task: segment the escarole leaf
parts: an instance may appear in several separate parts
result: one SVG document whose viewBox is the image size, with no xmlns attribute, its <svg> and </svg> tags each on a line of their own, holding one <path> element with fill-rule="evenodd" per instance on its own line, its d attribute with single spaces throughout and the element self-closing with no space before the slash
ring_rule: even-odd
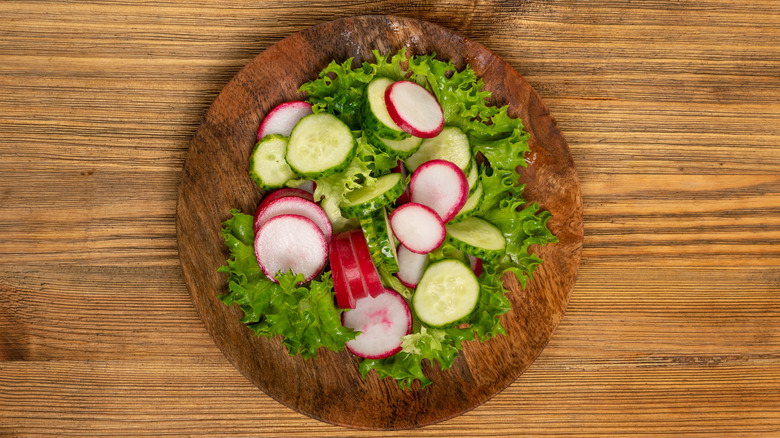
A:
<svg viewBox="0 0 780 438">
<path fill-rule="evenodd" d="M 231 210 L 232 217 L 224 222 L 222 232 L 230 253 L 229 261 L 217 271 L 228 274 L 228 293 L 218 298 L 227 305 L 237 304 L 244 313 L 243 321 L 257 336 L 274 337 L 278 335 L 290 354 L 299 354 L 306 359 L 315 357 L 320 346 L 337 352 L 344 349 L 346 342 L 354 338 L 357 333 L 342 326 L 340 318 L 342 311 L 334 306 L 332 294 L 332 283 L 329 273 L 322 274 L 320 279 L 311 281 L 307 287 L 299 286 L 303 279 L 302 275 L 294 275 L 290 272 L 277 275 L 278 283 L 272 281 L 263 274 L 256 260 L 253 247 L 253 217 L 236 210 Z"/>
</svg>

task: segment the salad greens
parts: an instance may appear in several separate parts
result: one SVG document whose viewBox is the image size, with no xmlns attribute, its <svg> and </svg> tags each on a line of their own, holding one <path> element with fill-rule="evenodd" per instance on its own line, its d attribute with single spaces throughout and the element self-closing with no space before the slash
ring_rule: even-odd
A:
<svg viewBox="0 0 780 438">
<path fill-rule="evenodd" d="M 530 245 L 556 242 L 557 238 L 547 229 L 546 223 L 551 214 L 534 203 L 526 203 L 522 196 L 524 186 L 518 184 L 517 166 L 526 167 L 527 136 L 521 120 L 508 117 L 508 106 L 496 107 L 486 103 L 490 93 L 483 89 L 483 82 L 468 65 L 459 71 L 453 63 L 436 59 L 435 54 L 410 57 L 402 50 L 391 56 L 374 52 L 375 62 L 354 66 L 352 58 L 340 63 L 334 61 L 321 72 L 318 78 L 300 86 L 316 113 L 325 112 L 333 114 L 348 125 L 358 140 L 358 153 L 344 172 L 316 180 L 315 199 L 322 199 L 321 205 L 331 220 L 335 232 L 359 226 L 355 219 L 343 218 L 339 206 L 348 193 L 361 187 L 374 185 L 377 178 L 390 172 L 397 164 L 397 159 L 373 146 L 361 132 L 361 114 L 365 88 L 373 78 L 381 76 L 396 80 L 412 80 L 432 91 L 442 106 L 446 126 L 457 126 L 467 135 L 478 163 L 485 196 L 475 215 L 495 224 L 507 239 L 507 248 L 502 258 L 492 262 L 484 262 L 480 280 L 479 302 L 468 323 L 449 328 L 429 328 L 416 321 L 412 333 L 404 338 L 401 352 L 383 360 L 362 360 L 358 370 L 364 377 L 373 369 L 382 377 L 392 377 L 405 389 L 418 379 L 423 387 L 431 382 L 424 373 L 423 362 L 438 362 L 442 369 L 450 368 L 464 341 L 484 341 L 505 332 L 499 317 L 511 309 L 501 277 L 508 272 L 513 273 L 523 287 L 542 260 L 527 251 Z M 303 279 L 287 272 L 277 285 L 262 274 L 254 255 L 252 217 L 232 209 L 232 217 L 224 223 L 223 235 L 230 252 L 230 260 L 218 270 L 228 274 L 229 292 L 219 298 L 227 305 L 237 304 L 244 312 L 243 322 L 258 335 L 270 337 L 279 336 L 290 354 L 299 354 L 306 358 L 314 357 L 321 346 L 338 352 L 358 333 L 341 326 L 340 318 L 342 311 L 333 304 L 331 273 L 327 270 L 304 287 L 296 284 Z M 381 263 L 377 268 L 384 285 L 410 298 L 412 291 L 401 284 Z M 466 256 L 447 243 L 429 255 L 431 259 Z M 289 186 L 298 186 L 303 180 L 288 182 Z"/>
</svg>

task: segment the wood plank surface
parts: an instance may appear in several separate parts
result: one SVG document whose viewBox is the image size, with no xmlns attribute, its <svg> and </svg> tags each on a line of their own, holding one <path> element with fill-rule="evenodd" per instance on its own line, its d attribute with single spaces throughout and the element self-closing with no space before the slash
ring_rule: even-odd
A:
<svg viewBox="0 0 780 438">
<path fill-rule="evenodd" d="M 10 1 L 0 2 L 0 436 L 617 436 L 780 436 L 780 3 L 773 0 L 590 1 L 577 0 L 377 2 L 227 1 Z M 230 365 L 212 341 L 191 302 L 179 266 L 176 237 L 176 208 L 179 179 L 189 144 L 208 107 L 227 82 L 256 55 L 288 35 L 324 21 L 361 14 L 397 14 L 430 21 L 471 38 L 494 51 L 526 78 L 545 101 L 569 144 L 581 180 L 584 207 L 585 242 L 578 279 L 565 316 L 545 351 L 516 382 L 480 407 L 443 423 L 409 431 L 359 431 L 325 424 L 288 409 L 257 389 Z"/>
</svg>

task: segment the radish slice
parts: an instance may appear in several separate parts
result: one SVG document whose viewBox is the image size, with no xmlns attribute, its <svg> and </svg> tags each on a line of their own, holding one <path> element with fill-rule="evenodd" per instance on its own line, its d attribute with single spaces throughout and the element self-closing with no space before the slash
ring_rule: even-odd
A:
<svg viewBox="0 0 780 438">
<path fill-rule="evenodd" d="M 368 296 L 368 292 L 364 282 L 362 272 L 350 238 L 348 232 L 338 233 L 334 238 L 342 272 L 350 295 L 352 300 L 356 300 Z"/>
<path fill-rule="evenodd" d="M 467 178 L 462 169 L 447 160 L 431 160 L 418 167 L 412 175 L 409 186 L 411 197 L 411 202 L 425 205 L 437 212 L 444 224 L 456 216 L 468 199 L 469 190 Z"/>
<path fill-rule="evenodd" d="M 407 287 L 411 288 L 415 288 L 422 277 L 428 261 L 428 254 L 419 254 L 412 252 L 407 248 L 400 244 L 397 250 L 397 257 L 399 270 L 395 275 L 401 283 Z"/>
<path fill-rule="evenodd" d="M 257 232 L 254 245 L 257 262 L 266 276 L 275 281 L 276 274 L 280 272 L 284 273 L 290 270 L 295 274 L 303 274 L 307 283 L 321 272 L 328 258 L 328 245 L 320 228 L 311 220 L 302 216 L 290 214 L 283 214 L 268 220 Z"/>
<path fill-rule="evenodd" d="M 394 236 L 404 246 L 414 253 L 425 254 L 437 248 L 443 243 L 446 233 L 445 226 L 438 214 L 432 209 L 424 205 L 411 202 L 403 205 L 392 212 L 390 216 L 390 224 Z"/>
<path fill-rule="evenodd" d="M 329 241 L 332 235 L 332 227 L 327 215 L 321 207 L 312 201 L 298 196 L 285 196 L 273 200 L 267 203 L 261 203 L 255 214 L 254 223 L 254 228 L 256 233 L 265 223 L 274 217 L 286 214 L 293 214 L 303 216 L 313 221 L 320 229 L 325 237 L 326 241 Z"/>
<path fill-rule="evenodd" d="M 443 111 L 435 96 L 422 86 L 412 81 L 397 81 L 386 88 L 385 95 L 385 101 L 389 115 L 392 119 L 403 131 L 420 138 L 433 138 L 442 131 L 444 124 Z"/>
<path fill-rule="evenodd" d="M 313 113 L 311 104 L 303 101 L 293 101 L 279 104 L 268 113 L 260 125 L 258 132 L 258 140 L 270 134 L 280 134 L 284 136 L 289 137 L 294 126 L 304 117 Z"/>
<path fill-rule="evenodd" d="M 341 258 L 336 243 L 337 239 L 330 239 L 329 246 L 329 258 L 332 275 L 334 290 L 337 306 L 343 309 L 353 309 L 356 305 L 355 300 L 351 294 L 346 281 L 341 263 Z"/>
<path fill-rule="evenodd" d="M 412 325 L 411 311 L 405 299 L 395 291 L 383 288 L 383 292 L 374 297 L 368 297 L 358 300 L 354 309 L 342 313 L 342 326 L 361 332 L 356 338 L 346 343 L 347 349 L 357 356 L 369 359 L 382 359 L 393 355 L 401 350 L 402 337 L 411 333 Z"/>
<path fill-rule="evenodd" d="M 475 275 L 478 277 L 480 276 L 482 272 L 483 264 L 482 259 L 479 258 L 469 254 L 468 257 L 470 266 Z"/>
<path fill-rule="evenodd" d="M 262 200 L 256 211 L 260 211 L 271 202 L 277 199 L 288 196 L 296 196 L 313 202 L 314 201 L 312 193 L 306 191 L 299 188 L 279 188 L 281 189 L 274 190 L 266 194 Z"/>
<path fill-rule="evenodd" d="M 368 293 L 371 297 L 376 297 L 384 292 L 384 287 L 381 282 L 377 269 L 372 260 L 366 239 L 361 229 L 349 230 L 349 234 L 355 253 L 366 289 Z"/>
<path fill-rule="evenodd" d="M 406 190 L 395 200 L 394 205 L 399 206 L 404 204 L 410 202 L 409 188 L 407 186 Z M 398 160 L 397 166 L 392 169 L 391 168 L 391 172 L 396 173 L 400 173 L 404 179 L 408 176 L 408 172 L 402 160 Z"/>
</svg>

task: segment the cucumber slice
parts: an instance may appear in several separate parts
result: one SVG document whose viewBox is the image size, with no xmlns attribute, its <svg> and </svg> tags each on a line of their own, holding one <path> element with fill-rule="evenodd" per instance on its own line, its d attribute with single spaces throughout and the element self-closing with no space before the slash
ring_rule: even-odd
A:
<svg viewBox="0 0 780 438">
<path fill-rule="evenodd" d="M 365 236 L 368 245 L 372 260 L 377 266 L 384 264 L 388 273 L 396 273 L 399 269 L 396 250 L 396 244 L 390 231 L 386 209 L 381 207 L 380 211 L 375 212 L 369 216 L 361 219 L 360 224 Z"/>
<path fill-rule="evenodd" d="M 466 202 L 456 216 L 450 220 L 449 224 L 457 223 L 462 221 L 476 213 L 484 197 L 483 187 L 481 182 L 478 182 L 475 189 L 469 196 Z"/>
<path fill-rule="evenodd" d="M 288 139 L 281 135 L 273 134 L 265 137 L 257 142 L 250 156 L 249 163 L 249 175 L 260 188 L 267 190 L 282 187 L 287 181 L 296 177 L 295 174 L 288 164 L 285 158 L 288 143 Z"/>
<path fill-rule="evenodd" d="M 469 193 L 472 194 L 476 190 L 477 184 L 479 181 L 479 169 L 477 165 L 472 158 L 469 171 L 467 174 L 467 180 L 469 187 Z"/>
<path fill-rule="evenodd" d="M 389 155 L 404 159 L 417 152 L 423 141 L 422 138 L 412 136 L 402 140 L 392 140 L 379 137 L 371 131 L 364 131 L 370 143 Z"/>
<path fill-rule="evenodd" d="M 428 266 L 418 284 L 412 299 L 412 305 L 417 316 L 421 322 L 432 327 L 442 327 L 456 324 L 467 318 L 475 308 L 478 302 L 480 287 L 474 272 L 462 261 L 450 259 L 444 259 Z"/>
<path fill-rule="evenodd" d="M 402 140 L 410 137 L 411 135 L 405 132 L 394 122 L 389 113 L 385 101 L 385 92 L 388 86 L 395 82 L 391 79 L 383 77 L 379 77 L 372 80 L 368 85 L 366 89 L 363 113 L 363 125 L 364 131 L 373 132 L 378 136 L 386 139 L 395 140 Z"/>
<path fill-rule="evenodd" d="M 451 223 L 446 225 L 448 240 L 455 247 L 466 253 L 485 260 L 494 260 L 502 256 L 506 248 L 506 239 L 501 231 L 496 226 L 485 220 L 475 216 L 470 216 L 457 223 Z"/>
<path fill-rule="evenodd" d="M 395 201 L 405 191 L 405 181 L 400 173 L 393 173 L 377 178 L 375 185 L 370 187 L 366 186 L 362 187 L 351 192 L 346 195 L 346 200 L 339 205 L 343 216 L 349 218 L 360 217 L 371 213 Z"/>
<path fill-rule="evenodd" d="M 405 160 L 405 164 L 410 171 L 416 170 L 419 166 L 428 161 L 436 159 L 440 159 L 449 161 L 460 167 L 468 176 L 472 163 L 472 159 L 471 148 L 467 137 L 458 127 L 445 127 L 440 134 L 435 137 L 423 140 L 417 152 L 412 155 Z"/>
<path fill-rule="evenodd" d="M 335 116 L 328 113 L 319 113 L 303 117 L 293 129 L 287 146 L 286 159 L 291 169 L 304 178 L 313 179 L 323 178 L 343 170 L 349 165 L 356 153 L 356 142 L 349 127 Z"/>
</svg>

